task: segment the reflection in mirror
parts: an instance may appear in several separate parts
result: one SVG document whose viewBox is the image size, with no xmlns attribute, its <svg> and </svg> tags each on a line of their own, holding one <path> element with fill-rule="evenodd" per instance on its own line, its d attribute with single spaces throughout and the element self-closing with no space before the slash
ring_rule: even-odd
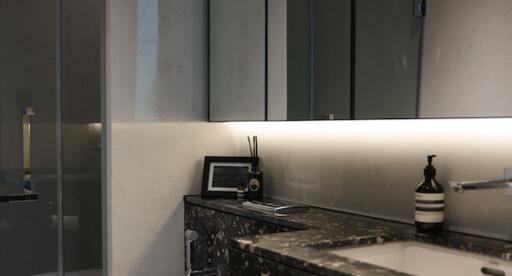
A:
<svg viewBox="0 0 512 276">
<path fill-rule="evenodd" d="M 355 61 L 354 74 L 355 80 L 354 103 L 355 119 L 390 119 L 417 118 L 417 107 L 419 83 L 420 53 L 421 34 L 423 18 L 420 14 L 415 13 L 415 1 L 407 0 L 357 0 L 355 16 L 356 20 L 355 27 Z"/>
<path fill-rule="evenodd" d="M 209 90 L 210 112 L 209 116 L 211 121 L 238 121 L 265 120 L 265 50 L 266 36 L 265 32 L 266 9 L 264 0 L 215 0 L 210 2 L 210 85 Z"/>
<path fill-rule="evenodd" d="M 269 120 L 289 120 L 334 119 L 350 119 L 350 47 L 351 31 L 350 0 L 324 0 L 320 1 L 302 0 L 290 1 L 278 0 L 269 2 L 269 14 L 268 18 L 269 30 L 269 62 L 269 86 L 268 90 L 269 98 Z M 271 101 L 276 94 L 281 96 L 278 102 Z"/>
<path fill-rule="evenodd" d="M 422 18 L 414 13 L 414 1 L 408 0 L 309 0 L 281 1 L 269 1 L 269 58 L 269 120 L 367 119 L 372 118 L 415 118 L 417 114 L 418 77 Z M 273 93 L 282 94 L 281 101 L 271 102 Z M 278 72 L 276 68 L 285 68 Z"/>
<path fill-rule="evenodd" d="M 424 32 L 420 102 L 420 118 L 494 117 L 512 117 L 512 16 L 512 0 L 473 0 L 469 1 L 461 0 L 429 0 Z"/>
<path fill-rule="evenodd" d="M 509 106 L 512 101 L 512 40 L 512 1 L 508 0 L 356 0 L 214 0 L 211 10 L 210 107 L 210 120 L 246 121 L 251 120 L 287 120 L 453 118 L 512 117 L 512 110 Z M 226 8 L 221 7 L 221 3 L 232 3 Z"/>
</svg>

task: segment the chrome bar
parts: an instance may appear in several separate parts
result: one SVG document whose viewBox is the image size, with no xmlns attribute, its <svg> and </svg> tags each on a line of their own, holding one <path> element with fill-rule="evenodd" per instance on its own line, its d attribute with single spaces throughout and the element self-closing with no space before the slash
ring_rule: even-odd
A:
<svg viewBox="0 0 512 276">
<path fill-rule="evenodd" d="M 471 181 L 450 181 L 449 185 L 455 190 L 453 191 L 462 193 L 466 190 L 472 190 L 495 189 L 505 189 L 505 194 L 508 196 L 512 196 L 512 168 L 504 168 L 504 178 L 499 180 L 493 180 Z"/>
<path fill-rule="evenodd" d="M 512 179 L 505 179 L 501 180 L 497 180 L 475 181 L 462 181 L 458 182 L 452 181 L 449 183 L 452 188 L 457 192 L 462 192 L 465 190 L 472 190 L 489 189 L 508 188 L 512 187 Z"/>
<path fill-rule="evenodd" d="M 23 177 L 22 181 L 23 189 L 27 192 L 32 192 L 32 185 L 31 162 L 31 126 L 30 117 L 35 115 L 34 109 L 31 107 L 25 107 L 22 111 L 22 159 Z"/>
</svg>

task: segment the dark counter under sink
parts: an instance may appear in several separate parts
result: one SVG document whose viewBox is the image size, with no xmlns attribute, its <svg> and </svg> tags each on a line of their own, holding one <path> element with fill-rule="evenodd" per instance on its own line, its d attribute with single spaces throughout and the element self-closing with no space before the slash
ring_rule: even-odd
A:
<svg viewBox="0 0 512 276">
<path fill-rule="evenodd" d="M 225 239 L 225 251 L 221 251 L 227 264 L 224 264 L 223 275 L 301 275 L 404 275 L 399 272 L 328 253 L 330 249 L 360 245 L 367 245 L 395 241 L 412 240 L 512 261 L 512 242 L 446 231 L 436 236 L 419 234 L 413 225 L 400 223 L 341 212 L 312 207 L 305 213 L 292 214 L 283 217 L 249 211 L 241 208 L 241 200 L 204 199 L 198 196 L 185 196 L 186 206 L 208 210 L 229 215 L 231 219 L 240 218 L 245 223 L 229 225 L 232 235 Z M 256 229 L 249 230 L 259 223 L 276 227 L 272 230 L 266 226 L 262 230 Z M 209 214 L 210 218 L 218 222 L 224 219 Z M 195 227 L 188 221 L 186 227 Z M 268 202 L 280 202 L 268 198 Z M 247 221 L 255 221 L 258 223 L 247 223 Z M 211 225 L 215 222 L 204 222 Z M 234 225 L 240 229 L 233 229 Z"/>
</svg>

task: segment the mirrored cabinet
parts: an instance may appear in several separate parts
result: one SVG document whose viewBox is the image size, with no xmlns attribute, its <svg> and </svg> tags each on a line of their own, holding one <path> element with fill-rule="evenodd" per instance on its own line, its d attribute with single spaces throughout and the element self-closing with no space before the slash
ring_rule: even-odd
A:
<svg viewBox="0 0 512 276">
<path fill-rule="evenodd" d="M 452 0 L 315 0 L 211 0 L 210 5 L 210 48 L 209 121 L 267 121 L 451 118 L 512 117 L 512 78 L 501 73 L 512 66 L 512 38 L 512 18 L 504 13 L 512 7 L 511 1 L 482 1 L 481 9 L 464 9 L 464 1 Z"/>
<path fill-rule="evenodd" d="M 210 117 L 212 121 L 224 121 L 241 120 L 245 121 L 258 120 L 265 120 L 265 109 L 266 99 L 265 95 L 266 85 L 266 12 L 267 8 L 265 0 L 215 0 L 210 2 L 210 17 L 209 54 L 210 60 L 209 71 L 209 87 L 210 95 L 209 99 Z"/>
</svg>

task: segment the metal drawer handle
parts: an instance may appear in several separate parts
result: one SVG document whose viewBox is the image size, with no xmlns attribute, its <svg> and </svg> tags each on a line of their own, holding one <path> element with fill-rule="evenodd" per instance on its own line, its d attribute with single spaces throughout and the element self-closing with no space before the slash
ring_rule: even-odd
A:
<svg viewBox="0 0 512 276">
<path fill-rule="evenodd" d="M 193 271 L 191 261 L 191 243 L 196 240 L 197 240 L 199 236 L 197 232 L 193 230 L 187 229 L 185 232 L 186 252 L 186 275 L 189 276 L 191 275 Z"/>
<path fill-rule="evenodd" d="M 497 276 L 506 276 L 506 273 L 504 271 L 496 269 L 486 267 L 482 267 L 481 270 L 482 274 L 486 275 Z"/>
</svg>

